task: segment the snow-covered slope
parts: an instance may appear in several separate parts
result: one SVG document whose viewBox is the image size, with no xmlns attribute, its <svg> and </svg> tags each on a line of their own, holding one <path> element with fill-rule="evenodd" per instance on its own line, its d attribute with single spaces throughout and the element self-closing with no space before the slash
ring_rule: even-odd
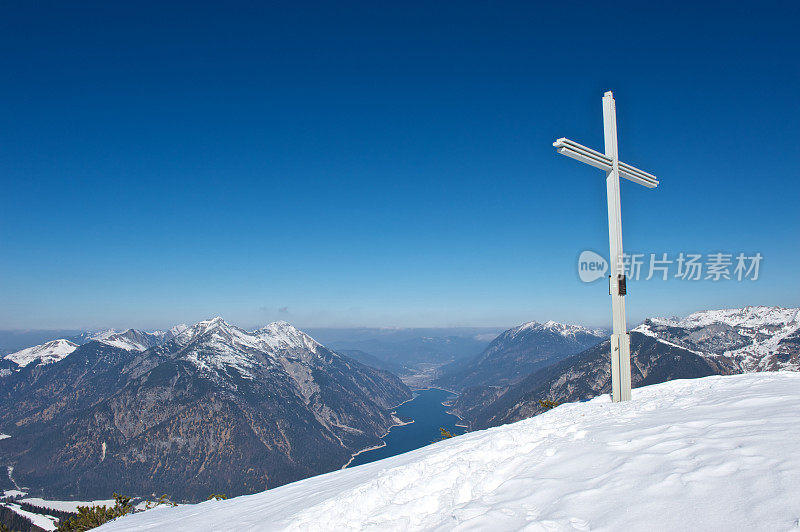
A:
<svg viewBox="0 0 800 532">
<path fill-rule="evenodd" d="M 800 308 L 789 308 L 757 306 L 735 309 L 713 310 L 695 313 L 683 318 L 651 318 L 632 331 L 652 337 L 667 345 L 677 346 L 707 357 L 718 359 L 741 371 L 771 371 L 783 369 L 800 371 Z"/>
<path fill-rule="evenodd" d="M 566 404 L 539 416 L 508 425 L 461 436 L 385 460 L 304 480 L 254 495 L 179 507 L 158 509 L 121 518 L 98 529 L 102 532 L 160 530 L 448 530 L 786 530 L 799 526 L 800 501 L 795 492 L 800 479 L 800 373 L 778 372 L 674 381 L 633 390 L 633 401 L 613 405 L 605 395 L 586 403 Z"/>
<path fill-rule="evenodd" d="M 32 363 L 41 364 L 48 364 L 59 361 L 68 355 L 78 347 L 78 345 L 65 339 L 57 339 L 43 344 L 27 348 L 5 356 L 4 359 L 15 363 L 20 367 L 24 367 Z"/>
<path fill-rule="evenodd" d="M 46 531 L 53 531 L 57 530 L 56 524 L 57 518 L 35 513 L 24 510 L 17 504 L 11 503 L 0 503 L 0 506 L 4 506 L 21 516 L 28 519 L 36 526 Z"/>
<path fill-rule="evenodd" d="M 112 507 L 116 504 L 114 499 L 108 499 L 89 501 L 68 500 L 70 501 L 50 500 L 35 497 L 28 497 L 17 500 L 16 502 L 27 503 L 42 508 L 68 512 L 78 512 L 77 507 L 82 506 L 88 507 L 91 506 L 105 506 Z"/>
</svg>

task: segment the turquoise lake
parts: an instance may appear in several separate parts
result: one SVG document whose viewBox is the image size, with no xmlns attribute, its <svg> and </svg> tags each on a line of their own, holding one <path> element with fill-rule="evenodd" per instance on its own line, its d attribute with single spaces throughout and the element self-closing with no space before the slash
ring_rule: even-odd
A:
<svg viewBox="0 0 800 532">
<path fill-rule="evenodd" d="M 406 425 L 393 427 L 383 439 L 386 445 L 380 448 L 364 452 L 355 457 L 348 467 L 360 465 L 410 451 L 428 445 L 441 439 L 440 426 L 455 434 L 464 434 L 464 429 L 456 426 L 459 420 L 457 416 L 446 413 L 447 408 L 441 403 L 455 396 L 449 392 L 436 389 L 414 391 L 414 399 L 396 408 L 397 415 L 404 420 L 413 420 L 414 422 Z"/>
</svg>

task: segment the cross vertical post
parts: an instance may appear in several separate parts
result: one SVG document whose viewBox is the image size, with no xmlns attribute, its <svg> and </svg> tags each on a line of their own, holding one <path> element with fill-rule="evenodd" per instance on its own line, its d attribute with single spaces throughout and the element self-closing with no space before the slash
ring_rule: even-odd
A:
<svg viewBox="0 0 800 532">
<path fill-rule="evenodd" d="M 605 153 L 601 153 L 566 138 L 560 138 L 552 145 L 562 154 L 605 171 L 606 175 L 610 258 L 609 293 L 612 299 L 612 306 L 611 365 L 612 401 L 616 402 L 629 400 L 631 395 L 630 337 L 627 331 L 625 312 L 625 296 L 627 292 L 623 258 L 620 198 L 620 176 L 649 188 L 656 188 L 660 182 L 654 175 L 619 161 L 615 102 L 612 92 L 608 90 L 603 97 L 603 108 Z"/>
<path fill-rule="evenodd" d="M 605 154 L 612 162 L 612 166 L 606 177 L 607 189 L 608 219 L 610 254 L 610 291 L 612 302 L 611 372 L 612 380 L 612 401 L 616 402 L 629 400 L 631 393 L 630 360 L 630 340 L 627 332 L 625 310 L 625 294 L 620 292 L 620 284 L 625 282 L 622 259 L 623 255 L 619 177 L 619 165 L 615 102 L 612 92 L 608 91 L 603 96 L 603 107 Z"/>
</svg>

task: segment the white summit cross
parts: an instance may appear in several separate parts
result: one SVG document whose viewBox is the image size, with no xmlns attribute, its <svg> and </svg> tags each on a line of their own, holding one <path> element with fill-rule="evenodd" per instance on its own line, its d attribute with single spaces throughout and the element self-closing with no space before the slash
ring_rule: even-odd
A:
<svg viewBox="0 0 800 532">
<path fill-rule="evenodd" d="M 610 261 L 609 292 L 612 298 L 612 317 L 613 329 L 611 343 L 612 401 L 616 402 L 629 400 L 631 395 L 630 338 L 627 332 L 625 310 L 626 279 L 624 273 L 620 205 L 619 176 L 650 188 L 655 188 L 659 183 L 655 176 L 619 161 L 618 155 L 615 101 L 612 92 L 608 91 L 603 96 L 603 107 L 605 155 L 566 138 L 559 138 L 553 145 L 559 153 L 606 171 L 610 251 Z"/>
</svg>

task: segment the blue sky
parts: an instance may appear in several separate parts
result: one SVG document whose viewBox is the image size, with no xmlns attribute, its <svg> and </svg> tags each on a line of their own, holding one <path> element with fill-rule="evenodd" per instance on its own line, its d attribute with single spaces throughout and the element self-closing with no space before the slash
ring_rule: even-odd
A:
<svg viewBox="0 0 800 532">
<path fill-rule="evenodd" d="M 627 301 L 629 321 L 712 308 L 757 304 L 799 306 L 798 268 L 800 95 L 798 4 L 747 5 L 687 2 L 662 6 L 558 2 L 170 3 L 14 3 L 4 3 L 0 20 L 0 181 L 0 328 L 157 327 L 219 315 L 245 327 L 283 318 L 302 326 L 404 326 L 511 325 L 534 319 L 608 325 L 611 305 L 603 281 L 588 285 L 577 279 L 576 258 L 586 248 L 608 255 L 604 174 L 554 153 L 552 141 L 564 135 L 602 151 L 602 93 L 612 89 L 617 99 L 620 158 L 658 175 L 663 185 L 654 190 L 622 182 L 624 244 L 627 252 L 761 253 L 764 257 L 758 282 L 631 281 Z"/>
</svg>

